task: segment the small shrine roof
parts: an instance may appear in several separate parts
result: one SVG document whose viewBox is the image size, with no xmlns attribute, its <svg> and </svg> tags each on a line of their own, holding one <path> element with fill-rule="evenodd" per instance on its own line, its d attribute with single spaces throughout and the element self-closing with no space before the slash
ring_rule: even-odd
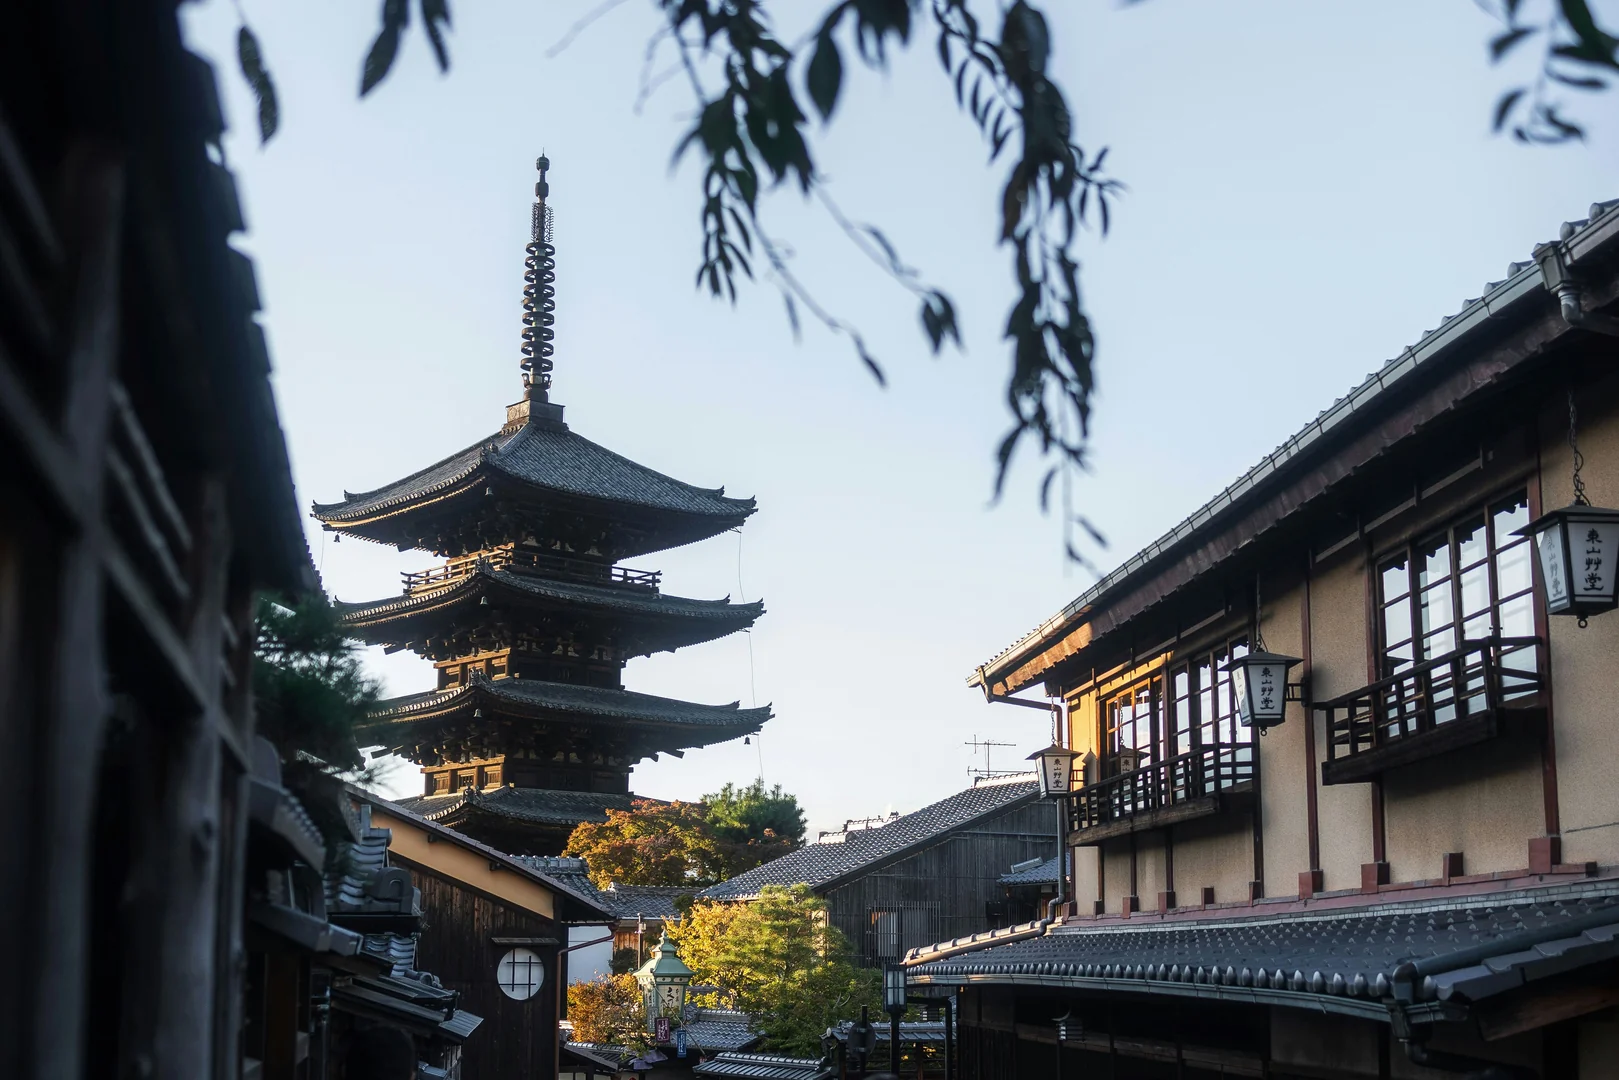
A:
<svg viewBox="0 0 1619 1080">
<path fill-rule="evenodd" d="M 412 475 L 369 492 L 347 493 L 341 502 L 313 505 L 314 516 L 335 527 L 376 516 L 453 487 L 482 468 L 527 485 L 556 492 L 660 511 L 739 522 L 755 510 L 755 500 L 726 498 L 723 488 L 707 489 L 693 486 L 641 465 L 592 442 L 559 423 L 532 422 L 514 430 L 497 433 Z"/>
<path fill-rule="evenodd" d="M 504 589 L 542 601 L 556 601 L 577 609 L 652 618 L 736 624 L 724 634 L 753 622 L 764 612 L 763 602 L 732 603 L 728 597 L 720 600 L 701 600 L 663 594 L 647 589 L 564 581 L 511 570 L 480 567 L 444 588 L 369 602 L 336 605 L 346 621 L 355 626 L 402 617 L 457 603 L 473 602 L 493 589 Z"/>
<path fill-rule="evenodd" d="M 382 728 L 440 714 L 482 700 L 520 709 L 563 714 L 568 717 L 600 718 L 696 729 L 756 730 L 771 717 L 770 706 L 742 709 L 738 701 L 723 705 L 706 705 L 622 690 L 529 679 L 505 678 L 476 678 L 466 686 L 385 700 L 377 704 L 367 721 L 365 734 L 377 736 Z"/>
</svg>

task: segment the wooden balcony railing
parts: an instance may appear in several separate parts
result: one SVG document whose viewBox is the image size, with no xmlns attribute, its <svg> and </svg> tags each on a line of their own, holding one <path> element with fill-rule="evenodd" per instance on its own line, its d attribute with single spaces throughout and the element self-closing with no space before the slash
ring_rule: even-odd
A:
<svg viewBox="0 0 1619 1080">
<path fill-rule="evenodd" d="M 404 591 L 414 596 L 438 590 L 466 578 L 480 568 L 513 570 L 543 577 L 600 585 L 638 589 L 658 593 L 662 574 L 656 571 L 642 571 L 545 553 L 522 550 L 508 546 L 450 560 L 444 565 L 425 571 L 401 573 Z"/>
<path fill-rule="evenodd" d="M 1328 756 L 1321 769 L 1324 784 L 1368 781 L 1389 768 L 1494 737 L 1513 727 L 1535 723 L 1542 717 L 1543 659 L 1539 637 L 1494 637 L 1464 641 L 1459 648 L 1424 661 L 1363 688 L 1312 706 L 1326 716 Z"/>
<path fill-rule="evenodd" d="M 1215 813 L 1220 811 L 1220 794 L 1235 789 L 1252 789 L 1254 748 L 1250 742 L 1208 746 L 1102 780 L 1075 791 L 1068 799 L 1070 831 L 1076 841 L 1084 843 Z"/>
</svg>

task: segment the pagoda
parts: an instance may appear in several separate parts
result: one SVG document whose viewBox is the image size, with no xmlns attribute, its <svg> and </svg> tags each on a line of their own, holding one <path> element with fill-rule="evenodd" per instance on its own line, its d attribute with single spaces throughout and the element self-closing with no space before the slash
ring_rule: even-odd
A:
<svg viewBox="0 0 1619 1080">
<path fill-rule="evenodd" d="M 353 636 L 391 651 L 408 649 L 433 662 L 438 685 L 430 692 L 381 701 L 369 716 L 361 738 L 420 765 L 425 791 L 403 806 L 511 854 L 558 855 L 575 825 L 630 805 L 629 774 L 636 762 L 757 733 L 770 709 L 698 704 L 626 691 L 621 678 L 627 659 L 707 641 L 749 628 L 763 612 L 762 604 L 690 599 L 663 593 L 659 573 L 620 566 L 619 561 L 690 544 L 742 526 L 756 503 L 674 480 L 573 433 L 551 399 L 555 264 L 546 172 L 550 163 L 541 157 L 525 276 L 521 400 L 507 407 L 504 426 L 472 446 L 385 487 L 312 508 L 327 530 L 405 549 L 427 550 L 447 560 L 431 570 L 404 574 L 403 595 L 341 608 Z"/>
</svg>

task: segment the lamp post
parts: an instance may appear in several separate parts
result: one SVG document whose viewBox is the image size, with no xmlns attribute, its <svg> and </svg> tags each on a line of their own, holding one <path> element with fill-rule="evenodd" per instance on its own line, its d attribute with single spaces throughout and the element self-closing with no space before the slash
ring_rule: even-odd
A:
<svg viewBox="0 0 1619 1080">
<path fill-rule="evenodd" d="M 1301 658 L 1265 651 L 1261 648 L 1229 661 L 1222 670 L 1230 674 L 1240 722 L 1245 726 L 1257 727 L 1262 733 L 1285 720 L 1285 705 L 1288 698 L 1287 676 L 1291 668 L 1302 662 Z"/>
<path fill-rule="evenodd" d="M 657 1019 L 667 1017 L 675 1027 L 681 1023 L 687 990 L 694 973 L 679 957 L 674 943 L 669 939 L 666 929 L 654 954 L 635 974 L 642 991 L 647 1017 L 648 1033 L 657 1033 Z"/>
<path fill-rule="evenodd" d="M 1048 905 L 1046 915 L 1048 921 L 1054 919 L 1056 911 L 1067 899 L 1067 867 L 1066 834 L 1068 810 L 1066 799 L 1071 789 L 1073 763 L 1079 754 L 1054 742 L 1051 746 L 1030 755 L 1028 759 L 1037 763 L 1036 770 L 1042 797 L 1056 801 L 1057 819 L 1057 885 L 1056 894 Z"/>
<path fill-rule="evenodd" d="M 900 1032 L 901 1018 L 906 1008 L 907 985 L 906 970 L 902 963 L 888 963 L 884 969 L 884 999 L 885 1009 L 890 1018 L 890 1071 L 898 1076 L 900 1069 Z"/>
<path fill-rule="evenodd" d="M 860 1019 L 850 1027 L 847 1038 L 848 1053 L 854 1057 L 856 1070 L 864 1075 L 871 1053 L 875 1050 L 876 1031 L 869 1021 L 869 1007 L 862 1004 Z"/>
</svg>

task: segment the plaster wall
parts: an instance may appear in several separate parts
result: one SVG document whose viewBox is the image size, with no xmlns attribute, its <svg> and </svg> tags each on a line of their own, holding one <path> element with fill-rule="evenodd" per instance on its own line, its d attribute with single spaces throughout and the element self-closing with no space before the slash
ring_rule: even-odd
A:
<svg viewBox="0 0 1619 1080">
<path fill-rule="evenodd" d="M 1299 873 L 1310 869 L 1307 806 L 1307 778 L 1312 767 L 1305 759 L 1305 725 L 1309 719 L 1301 703 L 1287 704 L 1285 722 L 1255 740 L 1260 762 L 1260 807 L 1263 842 L 1263 881 L 1266 896 L 1296 896 Z M 1269 650 L 1294 656 L 1304 656 L 1303 621 L 1304 587 L 1278 575 L 1268 575 L 1262 583 L 1261 633 Z M 1177 875 L 1179 879 L 1180 852 L 1177 848 Z M 1302 669 L 1296 669 L 1292 677 L 1297 679 Z"/>
<path fill-rule="evenodd" d="M 1366 685 L 1368 672 L 1365 552 L 1353 548 L 1312 570 L 1311 605 L 1312 699 L 1321 701 Z M 1368 784 L 1318 786 L 1318 801 L 1321 866 L 1326 891 L 1359 888 L 1361 865 L 1373 859 L 1371 790 Z M 1317 756 L 1315 775 L 1319 781 L 1319 764 L 1326 752 L 1325 719 L 1317 712 L 1309 720 L 1314 725 Z M 1303 805 L 1294 803 L 1294 813 L 1300 813 Z"/>
<path fill-rule="evenodd" d="M 1229 813 L 1180 823 L 1174 826 L 1174 874 L 1178 901 L 1181 906 L 1195 906 L 1201 902 L 1201 890 L 1205 887 L 1215 888 L 1215 903 L 1230 903 L 1246 901 L 1253 868 L 1252 819 L 1249 813 Z"/>
<path fill-rule="evenodd" d="M 1553 691 L 1555 753 L 1563 855 L 1565 862 L 1595 861 L 1604 865 L 1619 864 L 1619 786 L 1614 779 L 1614 762 L 1619 759 L 1619 697 L 1615 691 L 1619 672 L 1619 611 L 1595 616 L 1584 630 L 1570 617 L 1548 617 Z M 1590 501 L 1597 506 L 1619 507 L 1619 381 L 1611 380 L 1580 393 L 1578 440 L 1586 463 L 1582 474 Z M 1541 476 L 1542 508 L 1551 509 L 1572 503 L 1571 462 L 1567 439 L 1567 406 L 1560 398 L 1547 407 L 1541 427 Z"/>
<path fill-rule="evenodd" d="M 1539 745 L 1521 738 L 1500 740 L 1450 753 L 1441 765 L 1428 760 L 1393 770 L 1384 775 L 1386 857 L 1392 882 L 1429 879 L 1441 876 L 1441 856 L 1448 851 L 1464 854 L 1463 873 L 1472 874 L 1525 869 L 1528 861 L 1528 839 L 1542 834 L 1543 807 Z"/>
</svg>

